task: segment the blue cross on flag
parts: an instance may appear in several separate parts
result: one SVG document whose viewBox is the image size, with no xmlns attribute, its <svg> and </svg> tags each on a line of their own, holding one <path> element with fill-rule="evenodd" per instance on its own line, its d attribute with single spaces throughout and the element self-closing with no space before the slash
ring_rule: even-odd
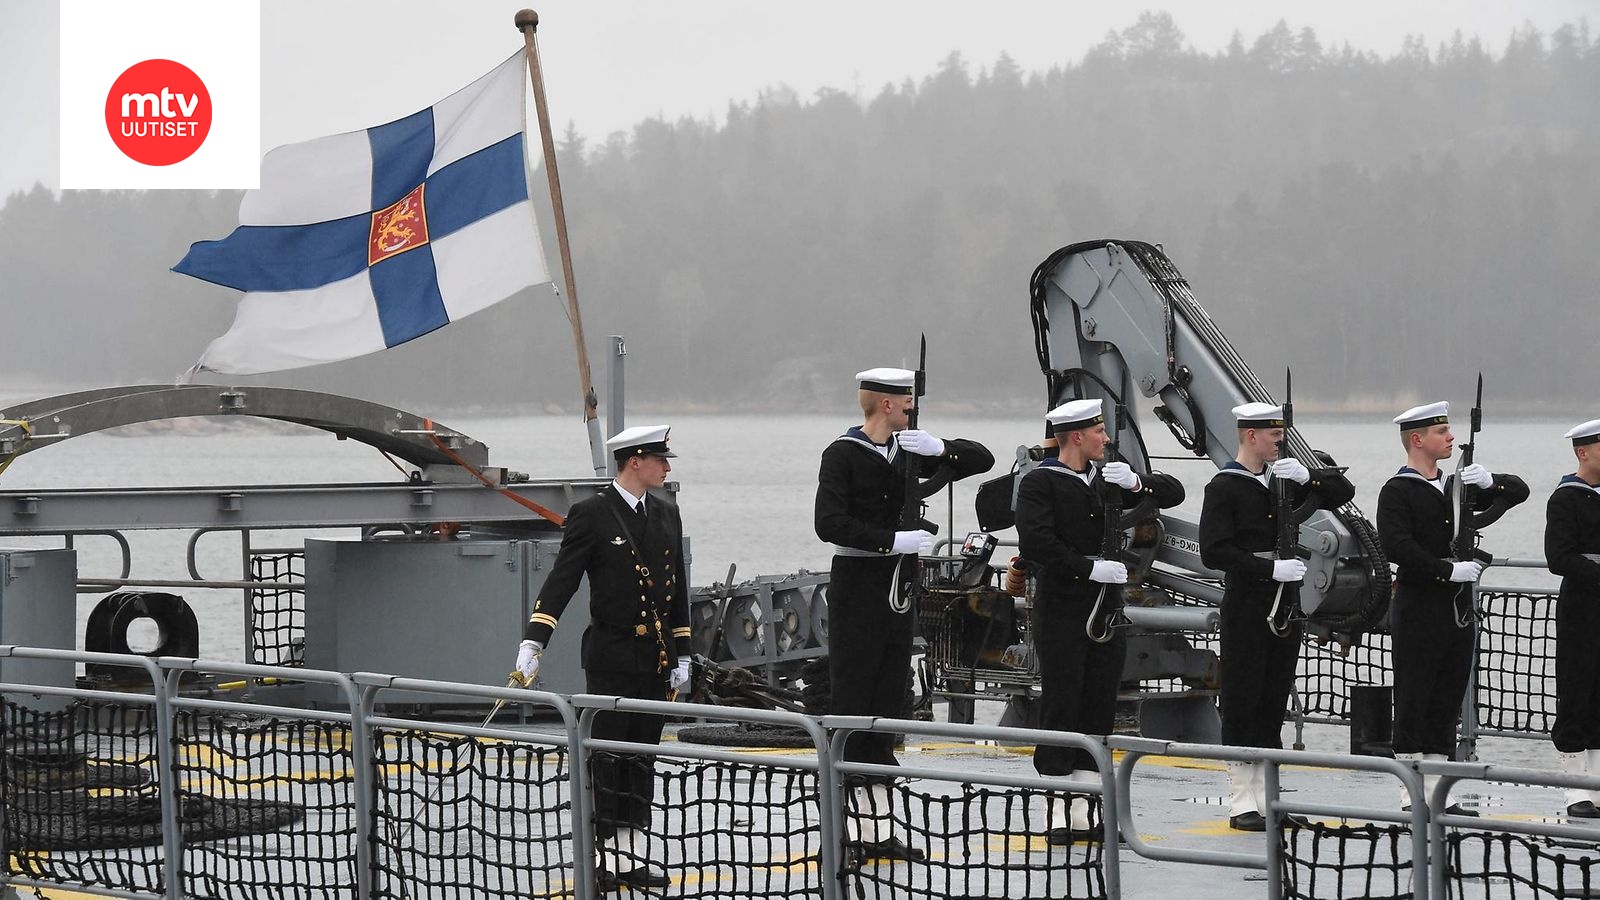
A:
<svg viewBox="0 0 1600 900">
<path fill-rule="evenodd" d="M 502 300 L 522 288 L 550 281 L 529 195 L 524 151 L 526 64 L 521 51 L 466 88 L 411 116 L 380 126 L 277 148 L 263 158 L 260 189 L 247 192 L 240 205 L 239 227 L 223 240 L 197 242 L 172 270 L 244 292 L 231 330 L 211 343 L 193 370 L 233 374 L 250 374 L 314 365 L 366 354 L 408 341 Z"/>
</svg>

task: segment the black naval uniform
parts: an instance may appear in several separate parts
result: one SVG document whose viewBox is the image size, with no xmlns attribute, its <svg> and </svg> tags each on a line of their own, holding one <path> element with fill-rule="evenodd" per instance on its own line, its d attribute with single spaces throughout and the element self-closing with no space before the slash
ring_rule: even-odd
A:
<svg viewBox="0 0 1600 900">
<path fill-rule="evenodd" d="M 1225 573 L 1225 594 L 1221 609 L 1221 655 L 1219 669 L 1223 743 L 1227 745 L 1281 749 L 1281 728 L 1294 678 L 1303 627 L 1295 622 L 1283 637 L 1276 636 L 1266 624 L 1280 583 L 1272 580 L 1274 557 L 1257 555 L 1276 550 L 1278 512 L 1264 475 L 1258 476 L 1236 461 L 1226 464 L 1207 485 L 1199 525 L 1200 554 L 1205 566 Z M 1352 499 L 1356 491 L 1348 480 L 1334 468 L 1309 468 L 1310 480 L 1304 485 L 1289 481 L 1290 497 L 1297 508 L 1312 494 L 1317 508 L 1334 509 Z M 1302 586 L 1299 582 L 1283 584 L 1283 603 L 1292 602 Z"/>
<path fill-rule="evenodd" d="M 1058 459 L 1050 457 L 1022 478 L 1017 494 L 1016 517 L 1020 554 L 1037 572 L 1036 600 L 1031 617 L 1041 674 L 1040 727 L 1089 734 L 1109 735 L 1114 723 L 1117 692 L 1126 651 L 1126 638 L 1119 628 L 1108 642 L 1098 644 L 1087 637 L 1086 623 L 1102 584 L 1089 580 L 1094 559 L 1100 556 L 1103 531 L 1102 476 L 1096 465 L 1088 482 Z M 1098 770 L 1091 754 L 1073 747 L 1039 746 L 1034 755 L 1035 769 L 1043 775 L 1067 775 L 1076 770 Z M 1131 508 L 1152 494 L 1163 509 L 1181 503 L 1185 495 L 1181 483 L 1167 474 L 1140 474 L 1140 491 L 1122 490 L 1122 508 Z M 1107 585 L 1108 590 L 1122 591 L 1121 585 Z"/>
<path fill-rule="evenodd" d="M 1470 676 L 1475 648 L 1474 629 L 1455 625 L 1453 598 L 1469 585 L 1450 581 L 1454 515 L 1449 497 L 1455 475 L 1429 480 L 1410 467 L 1404 467 L 1381 488 L 1376 523 L 1383 551 L 1397 567 L 1391 615 L 1395 712 L 1392 747 L 1396 753 L 1437 754 L 1453 758 L 1459 713 Z M 1476 509 L 1482 511 L 1501 498 L 1513 506 L 1526 500 L 1530 491 L 1518 476 L 1494 474 L 1492 487 L 1476 492 Z"/>
<path fill-rule="evenodd" d="M 886 446 L 874 444 L 858 426 L 831 442 L 822 454 L 814 514 L 814 529 L 820 539 L 835 545 L 829 584 L 829 642 L 830 710 L 833 714 L 902 717 L 906 707 L 906 681 L 910 663 L 913 629 L 912 613 L 907 604 L 896 610 L 890 603 L 907 596 L 910 566 L 901 567 L 906 557 L 891 552 L 903 505 L 906 464 L 916 464 L 923 479 L 947 470 L 957 479 L 989 471 L 995 460 L 986 448 L 971 440 L 945 439 L 943 457 L 925 457 L 901 451 L 892 437 Z M 850 735 L 844 751 L 847 760 L 895 766 L 894 735 L 860 732 Z"/>
<path fill-rule="evenodd" d="M 1556 608 L 1557 645 L 1556 656 L 1557 714 L 1551 738 L 1557 750 L 1568 754 L 1600 749 L 1600 655 L 1595 652 L 1594 639 L 1600 632 L 1600 487 L 1588 484 L 1576 475 L 1564 476 L 1547 501 L 1545 553 L 1550 572 L 1563 577 Z"/>
<path fill-rule="evenodd" d="M 614 484 L 570 507 L 557 557 L 542 587 L 523 637 L 547 645 L 554 627 L 585 575 L 590 581 L 590 620 L 582 639 L 582 659 L 588 692 L 638 699 L 665 700 L 668 673 L 690 652 L 687 586 L 683 568 L 682 524 L 677 505 L 658 496 L 649 496 L 640 515 Z M 647 827 L 654 790 L 653 760 L 644 757 L 621 759 L 597 754 L 593 764 L 597 835 L 605 840 L 619 827 Z M 593 729 L 594 738 L 658 744 L 664 723 L 659 716 L 608 711 L 596 714 Z M 623 530 L 623 523 L 646 559 L 639 561 Z"/>
</svg>

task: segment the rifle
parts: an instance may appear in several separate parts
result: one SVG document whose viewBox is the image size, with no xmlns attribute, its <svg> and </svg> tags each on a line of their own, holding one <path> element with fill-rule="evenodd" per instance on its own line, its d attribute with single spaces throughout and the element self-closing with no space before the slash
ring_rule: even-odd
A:
<svg viewBox="0 0 1600 900">
<path fill-rule="evenodd" d="M 1124 591 L 1121 585 L 1102 584 L 1085 625 L 1086 635 L 1095 643 L 1105 643 L 1111 640 L 1115 628 L 1131 624 L 1124 611 Z M 1102 474 L 1100 493 L 1102 503 L 1103 527 L 1101 546 L 1101 558 L 1108 561 L 1122 561 L 1125 541 L 1125 519 L 1122 509 L 1122 488 L 1105 481 Z M 1114 403 L 1107 429 L 1110 439 L 1106 446 L 1104 462 L 1117 461 L 1122 404 Z"/>
<path fill-rule="evenodd" d="M 1492 555 L 1479 548 L 1480 529 L 1498 519 L 1509 507 L 1499 499 L 1486 511 L 1479 513 L 1473 511 L 1479 487 L 1464 484 L 1461 479 L 1461 470 L 1473 464 L 1477 436 L 1481 430 L 1482 419 L 1483 378 L 1481 371 L 1478 376 L 1475 400 L 1470 416 L 1469 440 L 1464 446 L 1456 469 L 1452 486 L 1452 507 L 1455 515 L 1456 533 L 1452 542 L 1453 562 L 1477 561 L 1486 565 L 1492 561 Z M 1479 618 L 1475 600 L 1475 584 L 1467 583 L 1459 587 L 1453 599 L 1455 624 L 1461 628 L 1469 628 L 1476 624 Z"/>
<path fill-rule="evenodd" d="M 904 497 L 898 527 L 903 530 L 924 530 L 937 534 L 937 525 L 925 519 L 923 513 L 924 486 L 919 481 L 920 467 L 911 454 L 901 449 L 900 459 L 904 467 L 903 478 Z M 897 565 L 894 592 L 891 596 L 890 607 L 896 614 L 911 610 L 913 596 L 921 584 L 921 556 L 913 556 L 910 572 L 902 572 L 900 568 L 904 561 Z M 921 337 L 918 368 L 915 373 L 913 392 L 913 402 L 907 417 L 907 429 L 918 429 L 920 398 L 925 394 L 926 340 L 925 334 Z"/>
<path fill-rule="evenodd" d="M 922 499 L 924 495 L 919 484 L 919 468 L 908 455 L 903 455 L 904 469 L 904 496 L 899 525 L 902 530 L 927 530 L 936 534 L 937 526 L 927 521 L 922 514 L 923 510 Z M 921 338 L 918 368 L 915 373 L 913 393 L 913 403 L 907 417 L 907 429 L 914 430 L 918 428 L 921 397 L 925 394 L 926 340 L 925 333 Z"/>
<path fill-rule="evenodd" d="M 1276 556 L 1280 561 L 1298 557 L 1298 523 L 1292 493 L 1287 479 L 1273 478 L 1272 492 L 1276 515 Z M 1298 588 L 1289 592 L 1290 585 L 1279 581 L 1267 619 L 1269 630 L 1277 637 L 1287 636 L 1293 623 L 1304 619 L 1305 615 L 1299 604 Z M 1283 405 L 1283 437 L 1278 443 L 1278 459 L 1290 456 L 1288 441 L 1289 429 L 1293 427 L 1292 397 L 1292 370 L 1286 370 L 1285 401 Z M 1290 595 L 1285 603 L 1285 593 Z"/>
</svg>

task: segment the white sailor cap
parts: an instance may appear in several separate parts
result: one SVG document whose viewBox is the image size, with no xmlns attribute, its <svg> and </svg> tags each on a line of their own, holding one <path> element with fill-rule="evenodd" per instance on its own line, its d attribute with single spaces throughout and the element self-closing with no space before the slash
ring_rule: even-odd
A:
<svg viewBox="0 0 1600 900">
<path fill-rule="evenodd" d="M 1571 440 L 1574 447 L 1592 444 L 1600 442 L 1600 419 L 1588 421 L 1576 426 L 1562 436 Z"/>
<path fill-rule="evenodd" d="M 619 461 L 634 455 L 652 455 L 668 457 L 677 457 L 668 447 L 668 437 L 671 426 L 659 425 L 646 425 L 627 428 L 606 441 L 606 446 Z"/>
<path fill-rule="evenodd" d="M 1414 407 L 1405 411 L 1392 420 L 1402 431 L 1448 423 L 1448 402 L 1442 401 Z"/>
<path fill-rule="evenodd" d="M 875 368 L 857 373 L 856 377 L 860 383 L 860 389 L 887 394 L 912 395 L 915 385 L 915 371 L 897 368 Z"/>
<path fill-rule="evenodd" d="M 1240 429 L 1253 428 L 1260 429 L 1281 428 L 1286 427 L 1282 407 L 1264 402 L 1251 402 L 1233 408 L 1232 412 L 1236 419 L 1236 427 Z"/>
<path fill-rule="evenodd" d="M 1049 411 L 1045 416 L 1053 433 L 1058 434 L 1091 427 L 1105 421 L 1102 409 L 1102 399 L 1090 399 L 1072 400 Z"/>
</svg>

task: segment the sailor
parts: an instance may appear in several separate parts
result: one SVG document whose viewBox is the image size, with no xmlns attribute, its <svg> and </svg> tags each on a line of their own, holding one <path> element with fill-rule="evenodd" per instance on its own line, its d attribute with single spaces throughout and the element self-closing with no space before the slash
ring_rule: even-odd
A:
<svg viewBox="0 0 1600 900">
<path fill-rule="evenodd" d="M 1040 719 L 1041 728 L 1101 735 L 1111 733 L 1127 643 L 1120 629 L 1105 643 L 1090 640 L 1087 631 L 1088 618 L 1103 586 L 1119 592 L 1129 576 L 1124 561 L 1099 559 L 1104 530 L 1101 492 L 1108 483 L 1120 489 L 1123 509 L 1135 506 L 1151 495 L 1162 509 L 1182 503 L 1185 490 L 1174 477 L 1156 473 L 1138 474 L 1123 460 L 1104 461 L 1109 441 L 1100 399 L 1073 400 L 1051 410 L 1046 417 L 1058 447 L 1056 456 L 1044 460 L 1021 479 L 1016 500 L 1016 521 L 1020 554 L 1037 577 L 1032 625 L 1041 674 Z M 1087 797 L 1075 796 L 1069 803 L 1053 796 L 1047 816 L 1047 841 L 1054 846 L 1097 835 Z M 1034 767 L 1041 775 L 1066 776 L 1073 782 L 1099 781 L 1097 764 L 1088 752 L 1074 748 L 1040 745 L 1034 753 Z"/>
<path fill-rule="evenodd" d="M 1545 556 L 1551 572 L 1562 577 L 1556 608 L 1556 661 L 1557 713 L 1551 737 L 1566 774 L 1600 775 L 1600 656 L 1594 652 L 1593 640 L 1600 631 L 1600 418 L 1574 427 L 1563 436 L 1572 441 L 1578 471 L 1562 477 L 1546 504 Z M 1600 818 L 1600 793 L 1573 789 L 1566 792 L 1566 812 L 1571 817 Z"/>
<path fill-rule="evenodd" d="M 584 576 L 588 578 L 591 610 L 582 641 L 582 661 L 589 693 L 658 701 L 688 685 L 690 659 L 688 589 L 684 576 L 682 526 L 678 506 L 650 490 L 662 488 L 671 470 L 668 426 L 650 425 L 627 428 L 605 443 L 616 461 L 617 478 L 603 490 L 570 506 L 557 556 L 535 602 L 519 648 L 516 668 L 530 684 L 537 675 L 542 651 Z M 655 789 L 653 758 L 596 753 L 591 761 L 596 835 L 602 847 L 599 875 L 600 889 L 666 887 L 668 878 L 647 866 L 645 836 Z M 595 716 L 592 735 L 597 739 L 659 744 L 664 720 L 656 715 L 602 711 Z"/>
<path fill-rule="evenodd" d="M 907 428 L 914 400 L 915 372 L 896 368 L 878 368 L 857 373 L 858 397 L 865 421 L 832 441 L 822 453 L 815 504 L 814 530 L 820 539 L 834 545 L 829 588 L 830 639 L 829 646 L 830 710 L 835 714 L 901 718 L 906 712 L 913 630 L 910 594 L 917 553 L 932 551 L 932 525 L 901 528 L 908 466 L 921 478 L 939 476 L 957 479 L 985 472 L 994 464 L 990 451 L 972 440 L 940 439 L 924 430 Z M 856 861 L 872 858 L 922 859 L 925 854 L 887 832 L 891 778 L 852 776 L 850 784 L 858 815 L 853 818 L 848 850 Z M 845 760 L 896 766 L 893 734 L 860 732 L 850 735 L 843 751 Z"/>
<path fill-rule="evenodd" d="M 1478 561 L 1452 559 L 1452 543 L 1457 523 L 1451 497 L 1454 480 L 1479 488 L 1475 509 L 1484 510 L 1498 500 L 1514 507 L 1530 495 L 1525 482 L 1513 475 L 1493 474 L 1475 462 L 1446 477 L 1437 464 L 1453 454 L 1454 437 L 1448 423 L 1448 403 L 1440 402 L 1413 407 L 1395 418 L 1408 461 L 1381 488 L 1376 522 L 1383 551 L 1397 567 L 1391 621 L 1394 674 L 1394 710 L 1393 747 L 1398 761 L 1445 760 L 1453 758 L 1460 709 L 1470 678 L 1476 646 L 1474 627 L 1457 624 L 1454 604 L 1458 591 L 1471 589 L 1485 567 Z M 1425 777 L 1425 798 L 1432 795 L 1439 778 Z M 1478 815 L 1453 803 L 1447 811 L 1461 815 Z"/>
<path fill-rule="evenodd" d="M 1321 509 L 1334 509 L 1353 499 L 1354 487 L 1336 468 L 1309 468 L 1293 456 L 1278 457 L 1286 426 L 1282 406 L 1255 401 L 1233 408 L 1238 436 L 1238 454 L 1207 484 L 1199 525 L 1200 554 L 1204 565 L 1225 574 L 1225 593 L 1221 608 L 1220 665 L 1222 744 L 1281 750 L 1281 731 L 1301 645 L 1302 627 L 1294 621 L 1279 635 L 1268 623 L 1275 604 L 1295 604 L 1307 566 L 1300 558 L 1278 559 L 1275 553 L 1278 524 L 1273 482 L 1285 481 L 1292 506 L 1299 508 L 1308 501 Z M 1258 763 L 1228 762 L 1230 828 L 1258 833 L 1266 829 L 1265 767 Z"/>
</svg>

